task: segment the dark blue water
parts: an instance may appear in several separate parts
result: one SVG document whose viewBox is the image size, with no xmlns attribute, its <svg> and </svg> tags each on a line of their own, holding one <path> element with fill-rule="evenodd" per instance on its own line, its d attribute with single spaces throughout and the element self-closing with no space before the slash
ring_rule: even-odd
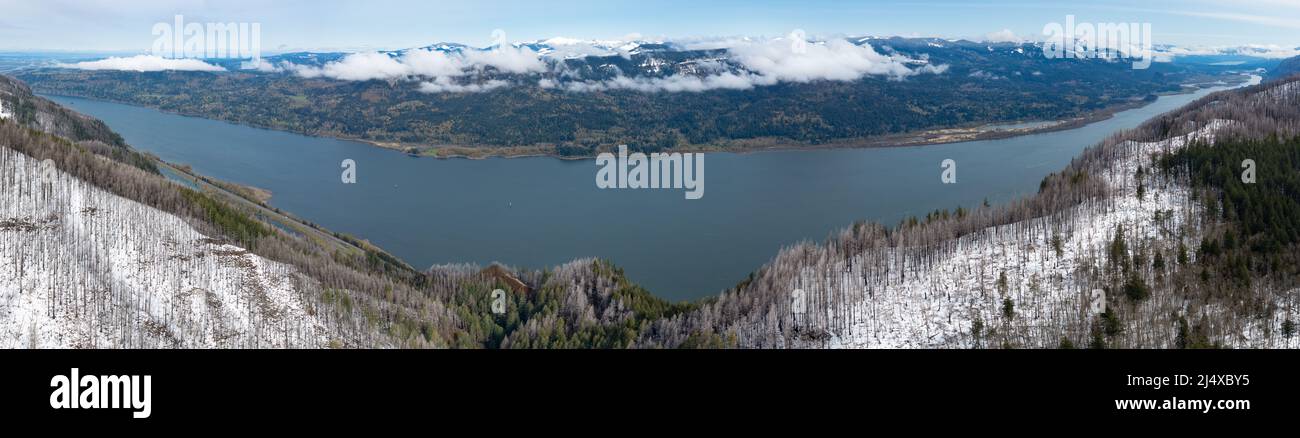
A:
<svg viewBox="0 0 1300 438">
<path fill-rule="evenodd" d="M 104 121 L 134 146 L 212 177 L 267 189 L 274 193 L 270 204 L 333 230 L 366 238 L 421 269 L 434 264 L 468 262 L 484 264 L 496 261 L 518 267 L 543 268 L 581 257 L 602 256 L 624 267 L 629 277 L 658 295 L 676 301 L 717 294 L 771 259 L 781 248 L 804 240 L 819 240 L 859 219 L 891 223 L 940 208 L 975 207 L 986 199 L 994 203 L 1034 193 L 1044 176 L 1063 167 L 1079 152 L 1117 130 L 1134 127 L 1151 116 L 1180 106 L 1209 91 L 1192 94 L 1161 97 L 1157 102 L 1078 129 L 996 140 L 916 147 L 708 154 L 705 158 L 705 194 L 702 200 L 685 200 L 682 190 L 600 190 L 595 186 L 595 160 L 566 161 L 545 157 L 483 160 L 415 158 L 358 142 L 304 136 L 164 113 L 152 109 L 66 97 L 49 98 Z M 949 158 L 957 161 L 957 184 L 942 184 L 940 162 Z M 341 183 L 342 160 L 357 161 L 357 184 Z"/>
</svg>

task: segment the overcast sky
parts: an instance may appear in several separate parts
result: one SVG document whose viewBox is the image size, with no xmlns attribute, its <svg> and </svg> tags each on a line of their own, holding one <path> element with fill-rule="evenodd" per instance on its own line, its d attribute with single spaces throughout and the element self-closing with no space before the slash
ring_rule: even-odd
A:
<svg viewBox="0 0 1300 438">
<path fill-rule="evenodd" d="M 1081 22 L 1150 22 L 1155 43 L 1204 46 L 1260 44 L 1300 47 L 1300 0 L 1096 0 L 1068 2 L 945 1 L 711 0 L 444 1 L 218 0 L 0 0 L 0 51 L 75 50 L 146 52 L 155 38 L 150 31 L 156 22 L 171 22 L 177 13 L 194 22 L 261 22 L 263 52 L 309 49 L 397 49 L 447 41 L 487 46 L 495 29 L 505 30 L 508 41 L 543 39 L 558 36 L 595 39 L 675 39 L 695 37 L 783 35 L 800 28 L 811 36 L 856 35 L 887 35 L 979 38 L 1006 29 L 1019 36 L 1038 37 L 1047 23 L 1064 21 L 1068 13 Z"/>
</svg>

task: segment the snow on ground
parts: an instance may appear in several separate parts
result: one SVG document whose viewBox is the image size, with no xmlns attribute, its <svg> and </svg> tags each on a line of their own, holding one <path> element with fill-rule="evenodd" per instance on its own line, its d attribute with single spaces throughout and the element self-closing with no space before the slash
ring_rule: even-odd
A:
<svg viewBox="0 0 1300 438">
<path fill-rule="evenodd" d="M 1118 226 L 1122 226 L 1130 248 L 1151 238 L 1168 243 L 1182 236 L 1192 258 L 1201 235 L 1197 227 L 1198 203 L 1190 201 L 1187 187 L 1148 175 L 1141 200 L 1137 193 L 1137 165 L 1151 170 L 1154 152 L 1172 152 L 1194 140 L 1213 141 L 1214 132 L 1231 122 L 1217 120 L 1190 134 L 1158 142 L 1122 144 L 1126 155 L 1101 175 L 1113 193 L 1112 199 L 1076 207 L 1063 219 L 1061 214 L 1024 223 L 1005 225 L 960 238 L 954 251 L 943 253 L 934 265 L 918 268 L 913 260 L 907 269 L 889 269 L 882 277 L 880 263 L 866 261 L 862 255 L 828 268 L 804 269 L 798 283 L 811 296 L 857 296 L 846 306 L 825 306 L 827 320 L 832 322 L 829 346 L 841 348 L 966 348 L 977 342 L 995 348 L 1004 342 L 1021 347 L 1056 347 L 1064 333 L 1086 333 L 1092 319 L 1090 274 L 1107 268 L 1107 252 Z M 1248 326 L 1220 327 L 1222 335 L 1213 339 L 1234 347 L 1286 347 L 1280 336 L 1263 336 L 1262 323 Z M 1141 318 L 1127 318 L 1129 333 L 1159 333 L 1153 338 L 1130 339 L 1131 346 L 1173 346 L 1174 327 Z M 1154 315 L 1164 311 L 1183 312 L 1189 304 L 1172 295 L 1150 298 L 1125 311 L 1135 315 Z M 996 282 L 1004 271 L 1007 279 L 1006 296 L 1014 302 L 1014 316 L 1008 320 L 1002 314 L 1003 297 Z M 885 267 L 902 266 L 900 257 L 921 254 L 927 250 L 905 250 L 889 253 Z M 978 342 L 971 334 L 976 318 L 982 322 L 985 335 Z M 1198 311 L 1211 315 L 1224 310 L 1208 305 Z M 1282 311 L 1271 317 L 1272 328 L 1281 325 Z M 1059 256 L 1051 241 L 1054 234 L 1061 238 Z M 1157 211 L 1164 220 L 1155 222 Z M 1064 229 L 1050 226 L 1064 223 Z"/>
<path fill-rule="evenodd" d="M 0 146 L 0 348 L 242 348 L 321 347 L 328 342 L 324 327 L 315 317 L 304 291 L 311 282 L 291 267 L 260 258 L 236 246 L 208 239 L 180 218 L 112 194 L 53 169 L 45 170 L 37 160 Z"/>
</svg>

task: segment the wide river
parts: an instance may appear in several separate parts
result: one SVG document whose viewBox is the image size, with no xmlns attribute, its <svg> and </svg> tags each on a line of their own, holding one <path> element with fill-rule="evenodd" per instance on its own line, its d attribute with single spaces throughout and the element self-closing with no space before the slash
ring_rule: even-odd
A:
<svg viewBox="0 0 1300 438">
<path fill-rule="evenodd" d="M 975 207 L 987 199 L 995 203 L 1034 193 L 1043 177 L 1066 166 L 1073 156 L 1110 134 L 1187 103 L 1211 90 L 1161 97 L 1156 102 L 1080 128 L 1004 139 L 912 147 L 706 154 L 704 198 L 688 201 L 681 190 L 597 189 L 595 160 L 568 161 L 544 157 L 480 160 L 416 158 L 359 142 L 306 136 L 165 113 L 153 109 L 67 97 L 45 97 L 104 121 L 135 147 L 208 176 L 270 190 L 274 206 L 325 227 L 370 240 L 417 267 L 466 262 L 485 264 L 496 261 L 516 267 L 544 268 L 582 257 L 602 257 L 622 266 L 631 279 L 665 299 L 684 300 L 718 294 L 770 260 L 783 247 L 805 240 L 819 240 L 859 219 L 894 224 L 908 216 L 944 208 Z M 957 161 L 957 184 L 942 184 L 940 163 L 947 158 Z M 356 184 L 342 184 L 342 161 L 356 161 Z"/>
</svg>

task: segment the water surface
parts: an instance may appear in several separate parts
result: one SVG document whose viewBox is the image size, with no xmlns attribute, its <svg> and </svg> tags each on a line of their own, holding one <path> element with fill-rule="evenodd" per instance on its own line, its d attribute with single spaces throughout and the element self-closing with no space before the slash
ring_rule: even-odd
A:
<svg viewBox="0 0 1300 438">
<path fill-rule="evenodd" d="M 518 267 L 544 268 L 582 257 L 602 256 L 625 268 L 629 277 L 658 295 L 676 301 L 717 294 L 771 259 L 781 248 L 804 240 L 819 240 L 859 219 L 891 223 L 940 208 L 975 207 L 986 199 L 995 203 L 1034 193 L 1043 177 L 1060 169 L 1084 149 L 1116 131 L 1134 127 L 1152 116 L 1178 107 L 1210 91 L 1161 97 L 1155 102 L 1076 129 L 1002 139 L 915 147 L 708 154 L 705 158 L 705 194 L 702 200 L 685 200 L 682 190 L 600 190 L 595 186 L 595 160 L 568 161 L 545 157 L 483 160 L 415 158 L 359 142 L 299 135 L 171 114 L 141 107 L 49 95 L 52 100 L 105 121 L 133 146 L 212 177 L 271 190 L 271 205 L 331 229 L 368 239 L 419 268 L 446 263 L 503 263 Z M 957 161 L 957 184 L 942 184 L 940 163 L 947 158 Z M 357 184 L 341 183 L 341 163 L 347 158 L 357 161 Z"/>
</svg>

